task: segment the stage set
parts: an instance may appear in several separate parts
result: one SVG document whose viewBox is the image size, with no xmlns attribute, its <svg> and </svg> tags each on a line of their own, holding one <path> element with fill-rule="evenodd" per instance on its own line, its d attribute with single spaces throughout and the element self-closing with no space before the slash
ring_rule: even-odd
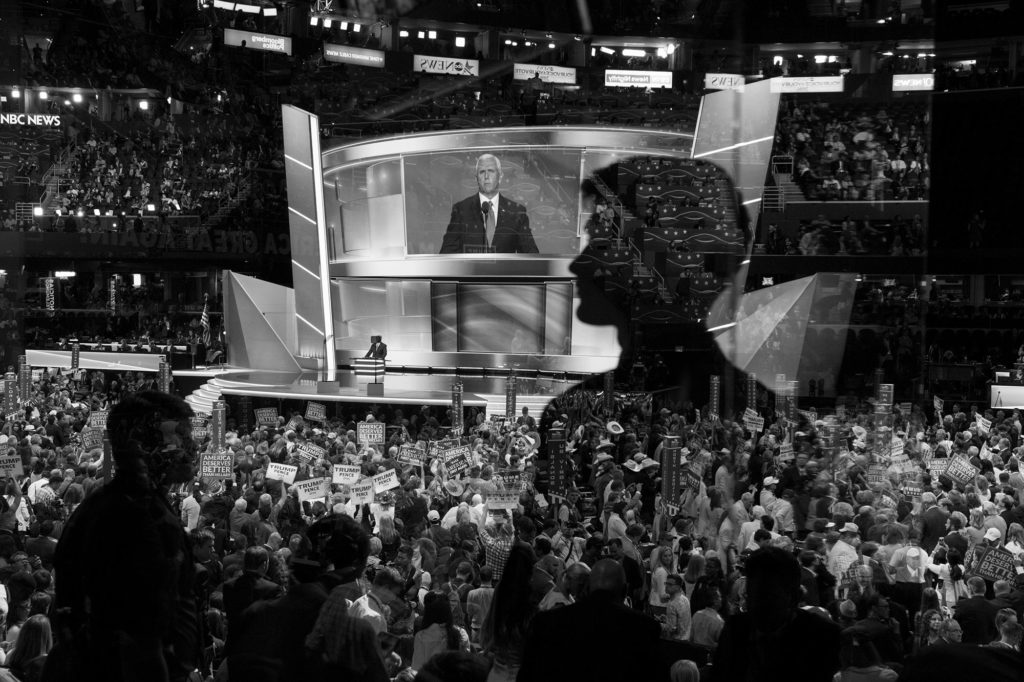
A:
<svg viewBox="0 0 1024 682">
<path fill-rule="evenodd" d="M 229 366 L 174 374 L 205 380 L 188 398 L 197 411 L 210 413 L 216 400 L 246 397 L 246 409 L 281 401 L 451 405 L 453 384 L 462 383 L 464 406 L 485 406 L 487 414 L 505 414 L 508 377 L 516 376 L 516 410 L 526 405 L 534 415 L 574 383 L 618 367 L 622 345 L 615 325 L 583 322 L 578 313 L 582 298 L 574 262 L 628 273 L 664 294 L 697 262 L 693 254 L 722 252 L 741 258 L 751 241 L 738 217 L 745 205 L 757 212 L 769 159 L 779 99 L 764 82 L 705 96 L 693 133 L 634 128 L 565 126 L 455 130 L 373 139 L 322 150 L 318 117 L 289 105 L 282 108 L 292 257 L 292 289 L 229 271 L 223 274 L 225 334 Z M 636 197 L 658 194 L 679 214 L 665 217 L 667 228 L 649 232 L 649 242 L 683 245 L 666 265 L 676 273 L 670 276 L 644 266 L 643 242 L 621 233 L 629 213 L 613 187 L 655 176 L 655 183 L 637 187 Z M 685 188 L 714 185 L 728 188 L 715 201 Z M 602 224 L 594 210 L 599 205 L 615 214 Z M 729 277 L 708 267 L 706 282 Z"/>
</svg>

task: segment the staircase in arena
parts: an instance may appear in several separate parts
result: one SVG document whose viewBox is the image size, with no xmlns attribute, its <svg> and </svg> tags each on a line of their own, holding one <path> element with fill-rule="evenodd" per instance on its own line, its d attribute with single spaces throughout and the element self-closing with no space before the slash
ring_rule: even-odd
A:
<svg viewBox="0 0 1024 682">
<path fill-rule="evenodd" d="M 640 219 L 627 208 L 619 198 L 617 193 L 608 186 L 596 173 L 592 178 L 597 188 L 609 205 L 616 213 L 617 219 L 614 224 L 616 232 L 616 241 L 622 243 L 623 222 L 630 221 L 637 225 L 641 223 Z M 672 294 L 668 289 L 663 275 L 645 262 L 644 255 L 634 244 L 630 243 L 627 246 L 633 257 L 633 265 L 634 275 L 638 277 L 649 277 L 655 280 L 659 294 L 666 301 L 672 300 Z"/>
<path fill-rule="evenodd" d="M 250 176 L 246 176 L 240 179 L 238 189 L 233 196 L 220 204 L 217 209 L 208 219 L 205 227 L 210 230 L 214 229 L 237 208 L 244 201 L 248 199 L 251 192 L 252 184 L 252 180 Z"/>
<path fill-rule="evenodd" d="M 186 402 L 198 413 L 212 414 L 213 404 L 216 401 L 222 399 L 222 392 L 220 387 L 216 383 L 216 378 L 213 378 L 202 385 L 185 398 Z"/>
<path fill-rule="evenodd" d="M 806 199 L 800 187 L 792 180 L 790 175 L 780 174 L 775 174 L 774 179 L 777 187 L 782 190 L 785 203 L 805 201 Z"/>
</svg>

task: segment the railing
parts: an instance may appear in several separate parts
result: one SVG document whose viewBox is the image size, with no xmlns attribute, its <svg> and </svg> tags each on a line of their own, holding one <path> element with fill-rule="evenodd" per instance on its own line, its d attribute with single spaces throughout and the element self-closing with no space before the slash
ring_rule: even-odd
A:
<svg viewBox="0 0 1024 682">
<path fill-rule="evenodd" d="M 774 174 L 781 174 L 792 175 L 794 170 L 794 160 L 792 156 L 788 155 L 778 155 L 771 158 L 771 172 Z"/>
<path fill-rule="evenodd" d="M 786 203 L 785 200 L 785 193 L 781 187 L 775 186 L 766 186 L 763 191 L 762 210 L 776 212 L 781 212 L 785 210 Z"/>
<path fill-rule="evenodd" d="M 624 205 L 613 190 L 599 177 L 595 175 L 591 177 L 598 190 L 616 213 L 617 219 L 613 224 L 617 243 L 623 243 L 622 232 L 622 222 L 628 213 L 631 218 L 637 219 Z M 634 260 L 634 274 L 638 276 L 644 275 L 637 267 L 642 267 L 656 280 L 659 290 L 667 291 L 666 282 L 660 272 L 646 264 L 642 251 L 635 244 L 627 242 L 627 247 Z"/>
</svg>

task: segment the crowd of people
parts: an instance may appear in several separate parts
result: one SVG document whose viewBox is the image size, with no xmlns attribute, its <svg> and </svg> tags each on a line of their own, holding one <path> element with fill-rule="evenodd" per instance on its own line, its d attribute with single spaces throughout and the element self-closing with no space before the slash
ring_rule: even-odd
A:
<svg viewBox="0 0 1024 682">
<path fill-rule="evenodd" d="M 794 164 L 792 178 L 808 200 L 927 200 L 931 173 L 928 154 L 929 120 L 927 105 L 922 102 L 892 102 L 885 106 L 873 106 L 821 101 L 814 103 L 788 98 L 781 101 L 773 154 L 791 156 Z"/>
<path fill-rule="evenodd" d="M 482 410 L 466 409 L 461 439 L 451 409 L 340 406 L 314 421 L 297 408 L 259 421 L 231 409 L 220 448 L 182 400 L 153 392 L 155 378 L 45 371 L 33 383 L 31 399 L 6 421 L 1 438 L 20 463 L 10 470 L 0 523 L 0 549 L 7 600 L 5 663 L 18 680 L 54 679 L 46 671 L 68 665 L 112 664 L 132 641 L 146 647 L 188 633 L 191 648 L 145 649 L 122 663 L 124 679 L 181 679 L 195 669 L 214 679 L 324 679 L 343 672 L 365 679 L 608 679 L 630 673 L 640 679 L 819 679 L 870 673 L 873 679 L 923 679 L 954 654 L 991 675 L 1020 669 L 1024 516 L 1019 413 L 948 405 L 940 413 L 848 399 L 827 416 L 798 411 L 774 420 L 763 390 L 755 408 L 770 424 L 764 431 L 695 408 L 639 398 L 609 405 L 588 389 L 572 389 L 535 417 L 525 407 L 516 419 L 486 419 Z M 122 633 L 80 660 L 75 626 Z M 137 678 L 145 655 L 163 656 L 166 677 Z M 113 477 L 93 418 L 104 411 L 115 465 Z M 226 454 L 228 470 L 196 477 L 198 460 Z M 157 510 L 116 531 L 140 499 Z M 686 471 L 680 489 L 663 487 L 675 464 Z M 567 437 L 564 457 L 551 448 L 553 428 Z M 142 614 L 166 614 L 169 625 L 139 624 Z M 80 611 L 102 595 L 111 600 L 101 611 Z"/>
</svg>

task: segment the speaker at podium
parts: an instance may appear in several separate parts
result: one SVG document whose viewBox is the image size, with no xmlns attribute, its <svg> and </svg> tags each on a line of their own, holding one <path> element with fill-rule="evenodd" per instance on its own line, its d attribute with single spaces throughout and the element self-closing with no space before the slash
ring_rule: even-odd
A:
<svg viewBox="0 0 1024 682">
<path fill-rule="evenodd" d="M 367 379 L 367 396 L 383 397 L 383 380 L 385 372 L 385 360 L 387 353 L 387 346 L 382 341 L 382 336 L 376 335 L 371 337 L 371 344 L 366 354 L 362 357 L 352 357 L 352 364 L 356 375 L 361 381 Z"/>
</svg>

